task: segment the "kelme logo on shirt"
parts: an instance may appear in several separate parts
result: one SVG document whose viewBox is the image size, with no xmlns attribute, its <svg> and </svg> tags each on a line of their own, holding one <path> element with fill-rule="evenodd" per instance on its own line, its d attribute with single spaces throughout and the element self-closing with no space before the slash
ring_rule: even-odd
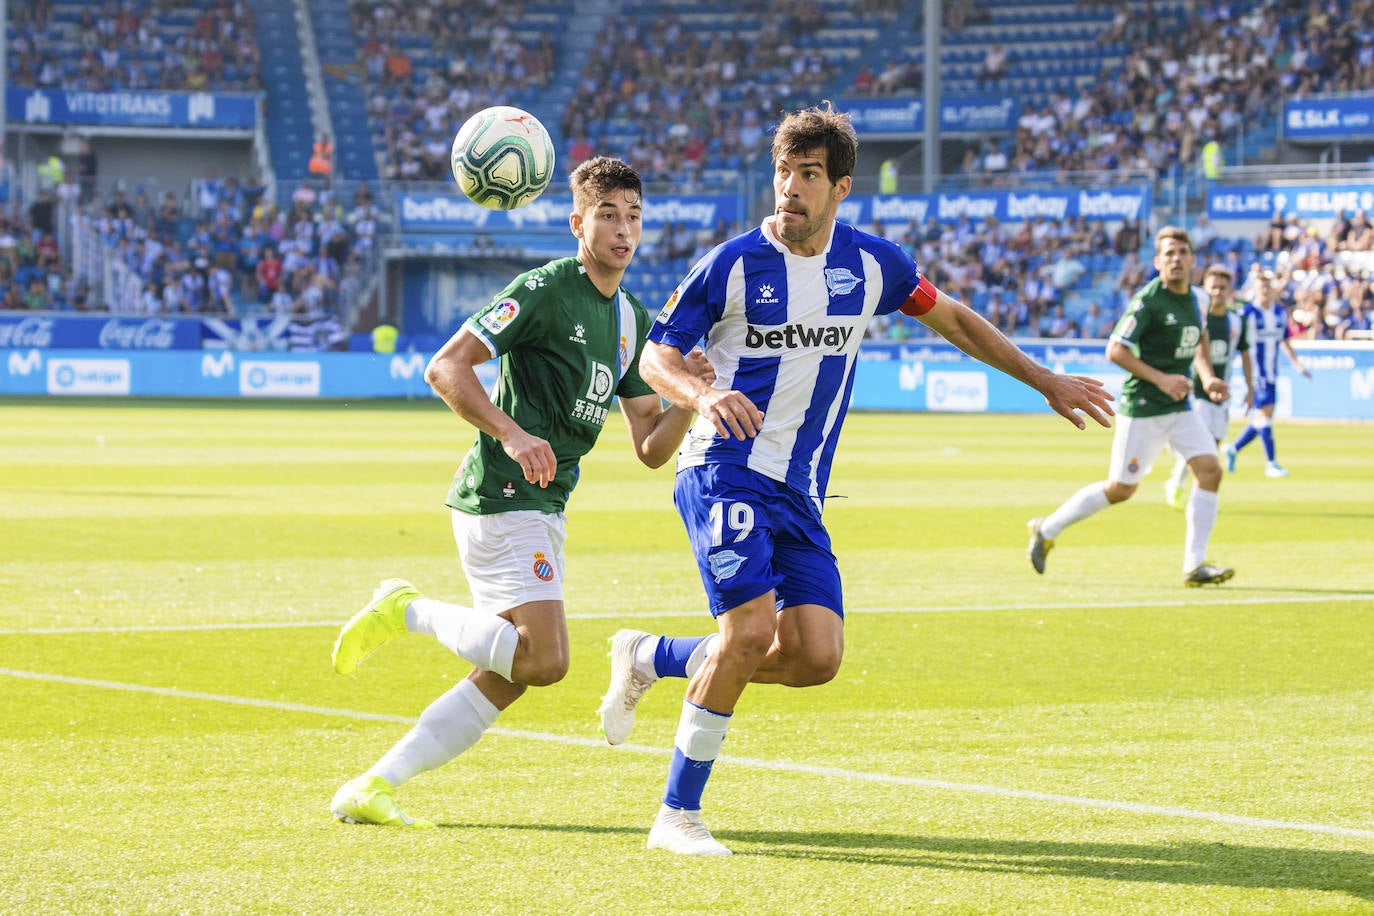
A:
<svg viewBox="0 0 1374 916">
<path fill-rule="evenodd" d="M 758 295 L 755 301 L 756 304 L 775 304 L 779 301 L 777 297 L 773 286 L 765 283 L 760 286 L 758 291 Z"/>
<path fill-rule="evenodd" d="M 825 280 L 830 296 L 846 295 L 853 291 L 863 279 L 855 275 L 847 268 L 828 268 L 824 270 Z"/>
<path fill-rule="evenodd" d="M 845 325 L 812 327 L 799 323 L 764 329 L 751 325 L 747 326 L 745 344 L 748 348 L 769 350 L 823 348 L 842 351 L 853 333 L 853 327 Z"/>
<path fill-rule="evenodd" d="M 479 320 L 480 325 L 494 335 L 500 333 L 519 314 L 519 305 L 514 299 L 504 299 L 497 303 L 485 314 Z"/>
</svg>

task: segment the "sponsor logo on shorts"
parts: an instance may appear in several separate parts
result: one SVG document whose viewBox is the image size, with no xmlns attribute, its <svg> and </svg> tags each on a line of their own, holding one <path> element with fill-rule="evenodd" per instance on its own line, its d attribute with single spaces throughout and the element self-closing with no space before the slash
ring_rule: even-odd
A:
<svg viewBox="0 0 1374 916">
<path fill-rule="evenodd" d="M 554 577 L 554 567 L 541 551 L 534 554 L 533 571 L 536 577 L 542 581 L 546 582 L 551 581 Z"/>
<path fill-rule="evenodd" d="M 723 550 L 709 556 L 709 563 L 712 575 L 717 583 L 734 576 L 741 567 L 747 558 L 730 550 Z"/>
</svg>

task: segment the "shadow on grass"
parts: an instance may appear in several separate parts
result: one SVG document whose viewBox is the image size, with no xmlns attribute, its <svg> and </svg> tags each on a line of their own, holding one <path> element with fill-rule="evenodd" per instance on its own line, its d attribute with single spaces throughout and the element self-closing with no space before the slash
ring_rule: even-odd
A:
<svg viewBox="0 0 1374 916">
<path fill-rule="evenodd" d="M 1374 900 L 1374 854 L 1367 853 L 1192 842 L 1164 845 L 1114 844 L 921 836 L 911 837 L 892 834 L 724 831 L 715 833 L 719 840 L 736 843 L 736 852 L 770 857 L 1011 874 L 1037 874 L 1196 886 L 1221 885 L 1243 888 L 1301 889 L 1338 892 Z M 758 844 L 757 848 L 738 848 L 740 843 Z"/>
<path fill-rule="evenodd" d="M 715 836 L 739 854 L 761 857 L 987 873 L 1040 875 L 1195 886 L 1219 886 L 1336 892 L 1374 901 L 1374 853 L 1299 849 L 1219 843 L 1188 842 L 1168 845 L 1113 844 L 923 836 L 872 833 L 714 830 Z M 444 823 L 441 828 L 485 830 L 534 831 L 635 837 L 648 834 L 647 828 L 564 824 Z"/>
</svg>

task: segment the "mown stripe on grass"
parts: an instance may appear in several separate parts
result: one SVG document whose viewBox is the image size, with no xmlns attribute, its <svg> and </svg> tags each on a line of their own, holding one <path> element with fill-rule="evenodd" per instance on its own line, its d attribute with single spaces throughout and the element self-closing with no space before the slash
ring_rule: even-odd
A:
<svg viewBox="0 0 1374 916">
<path fill-rule="evenodd" d="M 972 612 L 1082 610 L 1140 608 L 1217 607 L 1365 602 L 1374 602 L 1374 593 L 1335 593 L 1337 594 L 1270 597 L 1225 598 L 1199 601 L 1188 600 L 1055 603 L 1044 604 L 956 605 L 923 607 L 903 606 L 859 608 L 846 608 L 846 614 L 904 614 Z M 237 630 L 340 627 L 345 619 L 329 621 L 299 621 L 235 622 L 177 625 L 140 625 L 121 627 L 60 627 L 0 629 L 0 635 L 46 635 Z M 582 620 L 654 618 L 703 618 L 706 611 L 572 613 L 565 616 L 570 620 Z"/>
<path fill-rule="evenodd" d="M 1001 786 L 912 777 L 762 759 L 723 756 L 719 759 L 728 765 L 880 784 L 897 785 L 1069 805 L 1161 817 L 1206 821 L 1246 828 L 1288 830 L 1374 840 L 1374 830 L 1245 816 L 1184 808 L 1016 789 Z M 39 672 L 0 668 L 0 676 L 47 682 L 147 694 L 341 718 L 413 725 L 419 720 L 412 717 L 208 693 Z M 607 748 L 603 740 L 528 731 L 493 728 L 490 733 L 498 736 L 581 747 Z M 615 751 L 668 756 L 672 750 L 639 745 L 622 745 Z"/>
</svg>

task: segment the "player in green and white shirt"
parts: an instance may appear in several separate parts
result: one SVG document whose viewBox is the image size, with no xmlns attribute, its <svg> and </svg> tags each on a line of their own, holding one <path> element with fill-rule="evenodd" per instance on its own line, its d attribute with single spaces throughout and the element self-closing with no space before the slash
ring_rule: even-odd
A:
<svg viewBox="0 0 1374 916">
<path fill-rule="evenodd" d="M 1222 379 L 1228 378 L 1233 360 L 1239 354 L 1247 387 L 1245 402 L 1247 411 L 1253 406 L 1254 376 L 1243 306 L 1235 300 L 1234 277 L 1229 268 L 1215 263 L 1204 271 L 1202 287 L 1193 289 L 1206 314 L 1206 330 L 1210 342 L 1212 367 L 1215 374 Z M 1205 425 L 1219 445 L 1225 438 L 1229 422 L 1230 399 L 1219 403 L 1210 400 L 1203 387 L 1201 377 L 1194 380 L 1192 409 L 1199 413 Z M 1186 461 L 1179 455 L 1165 487 L 1165 499 L 1168 504 L 1179 509 L 1186 508 L 1185 481 L 1188 470 Z"/>
<path fill-rule="evenodd" d="M 347 674 L 382 643 L 411 631 L 431 636 L 475 667 L 467 678 L 424 710 L 417 725 L 363 775 L 344 784 L 330 806 L 337 820 L 397 826 L 433 826 L 400 810 L 392 789 L 414 776 L 441 765 L 474 745 L 502 712 L 531 686 L 550 685 L 562 679 L 569 665 L 569 641 L 563 603 L 565 505 L 577 481 L 581 457 L 594 445 L 617 395 L 637 455 L 644 464 L 657 468 L 674 455 L 694 416 L 690 409 L 667 407 L 639 375 L 638 365 L 651 319 L 640 303 L 620 286 L 642 233 L 642 185 L 636 171 L 617 159 L 595 158 L 580 164 L 570 177 L 574 206 L 568 222 L 579 253 L 522 274 L 454 334 L 431 360 L 424 377 L 451 409 L 478 430 L 477 440 L 457 471 L 448 494 L 454 534 L 473 598 L 471 608 L 424 597 L 404 579 L 384 580 L 369 603 L 341 631 L 332 655 L 336 672 Z M 474 367 L 494 357 L 500 359 L 499 381 L 491 398 L 478 381 Z M 712 380 L 710 365 L 698 351 L 691 356 L 692 372 Z"/>
<path fill-rule="evenodd" d="M 1130 499 L 1166 444 L 1184 457 L 1197 482 L 1188 504 L 1183 570 L 1185 586 L 1225 582 L 1235 570 L 1205 562 L 1206 551 L 1216 519 L 1221 471 L 1215 442 L 1198 413 L 1188 409 L 1193 384 L 1190 369 L 1195 369 L 1209 399 L 1220 403 L 1228 397 L 1227 383 L 1216 375 L 1211 363 L 1210 341 L 1189 282 L 1196 261 L 1188 235 L 1182 228 L 1166 227 L 1157 234 L 1154 265 L 1159 274 L 1137 293 L 1109 339 L 1107 358 L 1130 373 L 1123 386 L 1107 479 L 1084 487 L 1047 517 L 1031 519 L 1029 555 L 1037 574 L 1044 572 L 1045 558 L 1061 531 L 1111 505 Z"/>
</svg>

